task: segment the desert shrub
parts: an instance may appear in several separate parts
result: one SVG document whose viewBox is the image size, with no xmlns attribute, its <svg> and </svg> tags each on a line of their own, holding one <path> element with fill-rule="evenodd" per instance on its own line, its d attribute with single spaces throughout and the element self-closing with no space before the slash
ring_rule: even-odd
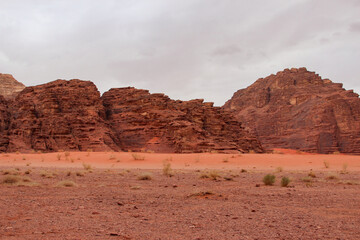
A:
<svg viewBox="0 0 360 240">
<path fill-rule="evenodd" d="M 77 174 L 75 175 L 81 177 L 85 176 L 85 173 L 82 171 L 78 171 L 74 174 Z"/>
<path fill-rule="evenodd" d="M 241 169 L 241 173 L 246 173 L 248 171 L 245 169 Z"/>
<path fill-rule="evenodd" d="M 84 163 L 82 164 L 84 169 L 88 171 L 90 171 L 92 168 L 93 167 L 89 164 Z"/>
<path fill-rule="evenodd" d="M 64 153 L 65 157 L 69 157 L 70 156 L 70 152 L 66 152 Z"/>
<path fill-rule="evenodd" d="M 75 187 L 78 185 L 74 182 L 69 180 L 64 180 L 59 182 L 55 185 L 58 187 Z"/>
<path fill-rule="evenodd" d="M 279 172 L 283 172 L 283 168 L 281 167 L 277 167 L 275 171 L 279 173 Z"/>
<path fill-rule="evenodd" d="M 343 174 L 344 174 L 348 173 L 347 168 L 348 168 L 348 164 L 346 163 L 345 162 L 342 166 L 342 169 L 340 173 Z"/>
<path fill-rule="evenodd" d="M 61 154 L 59 152 L 57 155 L 57 160 L 60 161 L 61 159 Z"/>
<path fill-rule="evenodd" d="M 315 178 L 316 178 L 316 174 L 312 171 L 311 170 L 308 174 L 308 177 Z"/>
<path fill-rule="evenodd" d="M 224 158 L 223 161 L 224 163 L 228 163 L 229 161 L 229 159 L 228 158 Z"/>
<path fill-rule="evenodd" d="M 138 176 L 138 180 L 151 180 L 152 178 L 152 174 L 150 173 L 144 172 L 146 173 L 142 173 Z"/>
<path fill-rule="evenodd" d="M 8 175 L 4 177 L 1 182 L 2 184 L 16 186 L 37 186 L 38 184 L 34 182 L 28 177 L 23 177 L 12 175 Z"/>
<path fill-rule="evenodd" d="M 231 176 L 224 176 L 224 179 L 227 181 L 233 181 L 233 177 Z"/>
<path fill-rule="evenodd" d="M 330 163 L 329 162 L 325 160 L 323 163 L 324 163 L 325 168 L 329 168 L 330 167 Z"/>
<path fill-rule="evenodd" d="M 208 172 L 202 172 L 199 177 L 203 179 L 208 178 L 213 180 L 217 180 L 220 176 L 221 177 L 219 173 L 215 170 L 212 170 Z"/>
<path fill-rule="evenodd" d="M 145 158 L 146 157 L 133 153 L 135 154 L 132 154 L 133 159 L 136 160 L 144 160 Z"/>
<path fill-rule="evenodd" d="M 281 186 L 283 187 L 287 187 L 291 181 L 290 178 L 286 177 L 282 177 L 281 182 Z"/>
<path fill-rule="evenodd" d="M 115 160 L 116 159 L 115 154 L 114 156 L 113 154 L 109 156 L 109 160 Z"/>
<path fill-rule="evenodd" d="M 5 184 L 13 185 L 21 181 L 21 178 L 19 176 L 9 175 L 7 176 L 2 179 L 2 183 Z"/>
<path fill-rule="evenodd" d="M 54 178 L 55 176 L 55 174 L 47 171 L 41 171 L 40 174 L 41 177 L 50 178 Z"/>
<path fill-rule="evenodd" d="M 165 161 L 164 161 L 163 166 L 163 173 L 165 176 L 172 177 L 173 175 L 171 167 L 171 164 L 169 162 Z"/>
<path fill-rule="evenodd" d="M 339 179 L 338 176 L 334 175 L 335 174 L 331 174 L 327 176 L 326 179 L 329 180 L 338 180 Z"/>
<path fill-rule="evenodd" d="M 306 177 L 304 177 L 301 179 L 303 182 L 310 183 L 313 181 L 312 177 L 308 176 Z"/>
<path fill-rule="evenodd" d="M 275 183 L 275 179 L 276 179 L 275 175 L 269 174 L 268 173 L 265 177 L 264 175 L 263 182 L 265 185 L 269 185 L 269 186 L 274 184 Z"/>
</svg>

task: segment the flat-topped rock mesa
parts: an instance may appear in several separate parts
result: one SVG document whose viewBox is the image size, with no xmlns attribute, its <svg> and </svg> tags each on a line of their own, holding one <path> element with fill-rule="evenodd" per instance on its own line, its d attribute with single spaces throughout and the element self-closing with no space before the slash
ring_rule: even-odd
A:
<svg viewBox="0 0 360 240">
<path fill-rule="evenodd" d="M 10 99 L 14 99 L 20 91 L 22 91 L 25 87 L 25 85 L 17 81 L 12 75 L 8 74 L 4 74 L 0 73 L 0 95 L 2 95 L 5 99 L 9 100 Z"/>
<path fill-rule="evenodd" d="M 96 151 L 118 150 L 118 148 L 113 142 L 111 133 L 105 121 L 105 111 L 100 98 L 100 94 L 95 85 L 91 81 L 72 80 L 68 81 L 62 80 L 57 80 L 46 84 L 25 88 L 16 98 L 11 104 L 11 117 L 8 132 L 9 142 L 7 147 L 7 151 L 28 151 L 32 149 L 36 150 L 47 151 L 69 150 L 76 151 L 85 151 L 89 149 Z"/>
<path fill-rule="evenodd" d="M 338 152 L 360 154 L 360 100 L 358 95 L 351 90 L 344 90 L 341 83 L 334 83 L 328 79 L 322 79 L 319 75 L 309 71 L 305 68 L 287 69 L 274 75 L 259 79 L 249 87 L 237 91 L 230 100 L 225 103 L 224 109 L 231 109 L 236 115 L 238 120 L 253 134 L 258 137 L 264 148 L 288 148 L 317 153 L 329 153 Z"/>
<path fill-rule="evenodd" d="M 102 95 L 102 99 L 106 110 L 106 114 L 108 122 L 117 137 L 117 143 L 122 149 L 127 150 L 138 151 L 149 150 L 157 152 L 172 152 L 179 153 L 202 152 L 218 151 L 219 152 L 247 152 L 252 151 L 259 152 L 263 152 L 263 148 L 256 138 L 249 134 L 231 114 L 230 112 L 218 107 L 213 107 L 213 103 L 204 103 L 203 100 L 180 101 L 180 100 L 175 101 L 163 94 L 151 94 L 146 90 L 142 90 L 129 87 L 123 88 L 112 89 Z"/>
</svg>

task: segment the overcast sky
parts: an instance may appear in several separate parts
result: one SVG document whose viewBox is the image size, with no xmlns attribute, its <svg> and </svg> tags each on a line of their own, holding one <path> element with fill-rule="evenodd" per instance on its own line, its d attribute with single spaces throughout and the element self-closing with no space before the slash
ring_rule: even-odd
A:
<svg viewBox="0 0 360 240">
<path fill-rule="evenodd" d="M 336 82 L 344 82 L 344 87 L 360 93 L 360 0 L 183 0 L 104 0 L 100 1 L 82 0 L 0 0 L 0 72 L 13 74 L 15 78 L 28 86 L 40 84 L 58 79 L 69 79 L 76 78 L 93 81 L 102 93 L 112 87 L 134 86 L 138 88 L 149 89 L 152 93 L 163 92 L 175 99 L 189 100 L 195 98 L 202 98 L 221 106 L 238 89 L 247 87 L 256 80 L 286 68 L 297 67 L 304 67 Z"/>
</svg>

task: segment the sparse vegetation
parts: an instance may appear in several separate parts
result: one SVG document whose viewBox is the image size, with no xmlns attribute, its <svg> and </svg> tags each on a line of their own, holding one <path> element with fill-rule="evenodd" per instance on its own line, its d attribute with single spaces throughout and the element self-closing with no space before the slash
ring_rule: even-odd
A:
<svg viewBox="0 0 360 240">
<path fill-rule="evenodd" d="M 329 162 L 325 160 L 323 163 L 325 167 L 325 168 L 329 168 L 330 167 L 330 163 Z"/>
<path fill-rule="evenodd" d="M 215 194 L 211 191 L 198 191 L 200 192 L 193 193 L 187 196 L 190 197 L 204 197 L 213 195 Z"/>
<path fill-rule="evenodd" d="M 316 174 L 312 171 L 311 170 L 308 174 L 308 177 L 315 178 L 316 178 Z"/>
<path fill-rule="evenodd" d="M 86 175 L 85 174 L 83 171 L 77 171 L 76 174 L 76 176 L 82 177 Z"/>
<path fill-rule="evenodd" d="M 173 175 L 171 167 L 171 163 L 170 163 L 166 161 L 164 161 L 163 164 L 163 173 L 165 176 L 172 177 Z"/>
<path fill-rule="evenodd" d="M 287 187 L 291 181 L 289 177 L 284 177 L 286 176 L 282 177 L 281 182 L 281 186 L 283 187 Z"/>
<path fill-rule="evenodd" d="M 41 171 L 40 174 L 41 177 L 48 178 L 54 178 L 55 176 L 55 174 L 47 171 Z"/>
<path fill-rule="evenodd" d="M 275 183 L 275 179 L 276 179 L 275 175 L 270 174 L 266 174 L 268 175 L 264 176 L 263 181 L 264 184 L 270 186 L 274 184 Z"/>
<path fill-rule="evenodd" d="M 223 161 L 224 163 L 228 163 L 229 161 L 229 159 L 228 158 L 224 158 Z"/>
<path fill-rule="evenodd" d="M 213 180 L 217 180 L 220 176 L 221 177 L 219 173 L 215 170 L 212 170 L 208 172 L 202 172 L 199 177 L 202 179 L 208 178 Z"/>
<path fill-rule="evenodd" d="M 109 156 L 109 160 L 115 160 L 116 159 L 115 154 L 114 156 L 113 154 Z"/>
<path fill-rule="evenodd" d="M 245 169 L 241 169 L 241 173 L 246 173 L 248 171 Z"/>
<path fill-rule="evenodd" d="M 227 181 L 233 181 L 233 177 L 231 176 L 224 176 L 223 178 Z"/>
<path fill-rule="evenodd" d="M 147 172 L 143 172 L 145 173 L 141 173 L 138 177 L 138 180 L 151 180 L 152 178 L 152 174 Z"/>
<path fill-rule="evenodd" d="M 335 174 L 331 174 L 327 176 L 326 179 L 329 180 L 338 180 L 339 179 L 338 176 L 335 175 Z"/>
<path fill-rule="evenodd" d="M 86 171 L 88 171 L 92 170 L 92 166 L 90 164 L 82 163 L 83 167 Z"/>
<path fill-rule="evenodd" d="M 348 168 L 348 164 L 346 163 L 345 162 L 342 166 L 342 169 L 340 173 L 343 174 L 347 174 L 348 173 L 347 168 Z"/>
<path fill-rule="evenodd" d="M 313 182 L 313 178 L 309 176 L 305 177 L 304 176 L 301 180 L 304 182 L 309 183 Z"/>
<path fill-rule="evenodd" d="M 143 160 L 146 158 L 143 156 L 139 155 L 135 153 L 132 154 L 133 159 L 139 161 L 139 160 Z"/>
<path fill-rule="evenodd" d="M 61 155 L 59 152 L 57 155 L 57 160 L 60 161 L 62 156 Z"/>
<path fill-rule="evenodd" d="M 69 180 L 64 180 L 59 182 L 55 185 L 58 187 L 75 187 L 78 185 L 74 182 Z"/>
<path fill-rule="evenodd" d="M 1 182 L 2 184 L 16 186 L 37 186 L 38 184 L 34 182 L 29 178 L 27 177 L 23 177 L 15 175 L 8 175 L 4 177 Z"/>
<path fill-rule="evenodd" d="M 277 167 L 275 171 L 278 173 L 283 172 L 283 168 L 279 166 L 280 167 Z"/>
</svg>

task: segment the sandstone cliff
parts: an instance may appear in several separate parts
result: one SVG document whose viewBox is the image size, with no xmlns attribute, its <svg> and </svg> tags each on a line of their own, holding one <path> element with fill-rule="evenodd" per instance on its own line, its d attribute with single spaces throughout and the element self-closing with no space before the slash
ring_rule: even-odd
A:
<svg viewBox="0 0 360 240">
<path fill-rule="evenodd" d="M 360 100 L 358 95 L 351 90 L 342 89 L 342 84 L 334 83 L 328 79 L 323 79 L 317 74 L 307 71 L 305 67 L 299 69 L 287 69 L 274 75 L 258 80 L 248 88 L 237 91 L 229 101 L 225 104 L 223 108 L 233 110 L 237 117 L 249 131 L 257 137 L 265 148 L 290 148 L 310 152 L 327 153 L 338 152 L 360 154 Z"/>
<path fill-rule="evenodd" d="M 21 83 L 16 80 L 12 75 L 8 74 L 1 74 L 0 72 L 0 95 L 1 95 L 6 99 L 11 99 L 15 98 L 17 94 L 25 88 L 25 86 Z"/>
<path fill-rule="evenodd" d="M 217 107 L 213 107 L 211 103 L 204 103 L 203 100 L 181 101 L 175 101 L 163 94 L 151 94 L 146 90 L 141 90 L 133 88 L 120 88 L 113 89 L 103 94 L 102 98 L 106 111 L 107 119 L 117 137 L 117 143 L 122 149 L 135 151 L 144 150 L 151 150 L 157 152 L 175 152 L 179 153 L 219 151 L 220 152 L 249 152 L 249 151 L 264 152 L 258 141 L 246 131 L 241 126 L 229 112 Z"/>
<path fill-rule="evenodd" d="M 37 86 L 25 88 L 11 104 L 11 118 L 8 132 L 9 136 L 9 143 L 6 151 L 24 151 L 32 149 L 44 151 L 73 150 L 84 151 L 91 149 L 96 151 L 117 150 L 118 148 L 113 142 L 111 133 L 107 125 L 104 120 L 105 115 L 105 111 L 100 98 L 100 94 L 94 84 L 88 81 L 74 80 L 68 81 L 60 80 Z"/>
</svg>

